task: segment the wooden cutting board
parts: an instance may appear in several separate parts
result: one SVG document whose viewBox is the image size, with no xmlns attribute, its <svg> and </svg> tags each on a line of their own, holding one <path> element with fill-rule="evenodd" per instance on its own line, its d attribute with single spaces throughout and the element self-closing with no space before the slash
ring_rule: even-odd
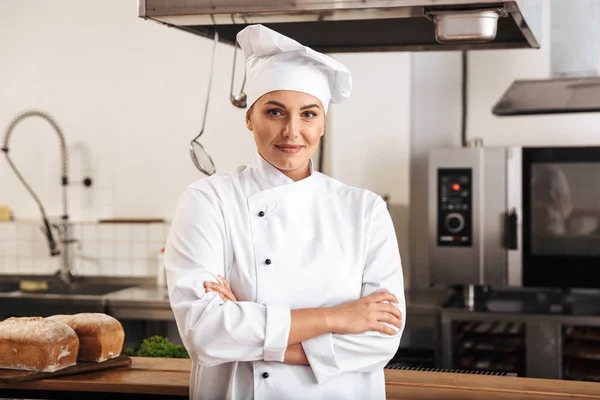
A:
<svg viewBox="0 0 600 400">
<path fill-rule="evenodd" d="M 122 355 L 119 357 L 99 363 L 79 361 L 76 365 L 54 372 L 37 372 L 17 370 L 0 369 L 0 382 L 9 383 L 14 383 L 38 380 L 46 379 L 50 379 L 55 377 L 73 375 L 84 373 L 104 370 L 122 367 L 127 367 L 131 365 L 132 361 L 129 357 Z"/>
</svg>

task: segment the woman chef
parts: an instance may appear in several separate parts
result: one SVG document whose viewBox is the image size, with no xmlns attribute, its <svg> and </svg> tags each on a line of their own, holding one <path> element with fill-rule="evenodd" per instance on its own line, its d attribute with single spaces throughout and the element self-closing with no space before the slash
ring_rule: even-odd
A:
<svg viewBox="0 0 600 400">
<path fill-rule="evenodd" d="M 385 386 L 383 368 L 397 351 L 405 320 L 405 306 L 401 263 L 394 229 L 384 201 L 373 192 L 347 186 L 314 170 L 310 159 L 324 132 L 325 115 L 330 102 L 341 102 L 351 91 L 351 74 L 342 64 L 264 26 L 254 24 L 241 31 L 236 38 L 245 52 L 248 81 L 248 104 L 252 105 L 246 115 L 246 127 L 253 132 L 257 148 L 255 162 L 229 173 L 211 176 L 191 184 L 180 198 L 169 236 L 165 254 L 170 300 L 181 337 L 193 361 L 190 396 L 195 399 L 385 399 Z"/>
</svg>

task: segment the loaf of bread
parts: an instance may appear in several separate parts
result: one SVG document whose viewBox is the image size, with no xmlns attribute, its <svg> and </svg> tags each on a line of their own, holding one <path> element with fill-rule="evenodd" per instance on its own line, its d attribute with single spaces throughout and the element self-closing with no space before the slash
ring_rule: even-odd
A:
<svg viewBox="0 0 600 400">
<path fill-rule="evenodd" d="M 74 329 L 79 338 L 79 343 L 78 360 L 83 361 L 101 362 L 110 359 L 118 357 L 121 353 L 124 341 L 124 331 L 122 326 L 119 321 L 112 317 L 101 313 L 82 313 L 71 315 L 57 315 L 48 317 L 48 319 L 66 324 Z"/>
<path fill-rule="evenodd" d="M 79 345 L 78 337 L 74 330 L 65 324 L 39 317 L 17 318 L 13 317 L 0 322 L 0 368 L 48 372 L 54 372 L 76 364 Z"/>
</svg>

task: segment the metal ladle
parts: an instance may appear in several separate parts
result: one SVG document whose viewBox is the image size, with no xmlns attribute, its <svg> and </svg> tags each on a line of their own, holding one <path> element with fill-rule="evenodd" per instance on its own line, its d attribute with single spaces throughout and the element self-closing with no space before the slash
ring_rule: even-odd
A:
<svg viewBox="0 0 600 400">
<path fill-rule="evenodd" d="M 247 108 L 247 96 L 244 90 L 245 85 L 246 81 L 246 73 L 244 73 L 244 77 L 243 81 L 242 86 L 238 95 L 234 95 L 233 88 L 235 76 L 236 62 L 236 58 L 238 45 L 237 40 L 234 46 L 234 53 L 233 62 L 231 83 L 230 94 L 230 100 L 233 105 L 239 108 Z"/>
<path fill-rule="evenodd" d="M 204 132 L 209 103 L 210 94 L 216 56 L 216 49 L 219 39 L 218 31 L 215 31 L 213 46 L 212 59 L 209 75 L 209 80 L 204 113 L 201 131 L 190 143 L 190 156 L 195 166 L 202 172 L 209 176 L 216 173 L 216 168 L 212 159 L 205 149 L 197 140 L 202 136 Z"/>
</svg>

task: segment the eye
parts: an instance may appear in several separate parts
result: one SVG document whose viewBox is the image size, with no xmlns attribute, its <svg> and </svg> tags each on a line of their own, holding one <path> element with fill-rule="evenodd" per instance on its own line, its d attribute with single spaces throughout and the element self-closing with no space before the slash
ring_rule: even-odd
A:
<svg viewBox="0 0 600 400">
<path fill-rule="evenodd" d="M 269 116 L 276 117 L 281 116 L 282 114 L 281 110 L 277 109 L 270 109 L 266 111 Z"/>
<path fill-rule="evenodd" d="M 305 117 L 309 119 L 311 119 L 317 116 L 317 114 L 315 112 L 311 111 L 307 111 L 302 115 Z"/>
</svg>

